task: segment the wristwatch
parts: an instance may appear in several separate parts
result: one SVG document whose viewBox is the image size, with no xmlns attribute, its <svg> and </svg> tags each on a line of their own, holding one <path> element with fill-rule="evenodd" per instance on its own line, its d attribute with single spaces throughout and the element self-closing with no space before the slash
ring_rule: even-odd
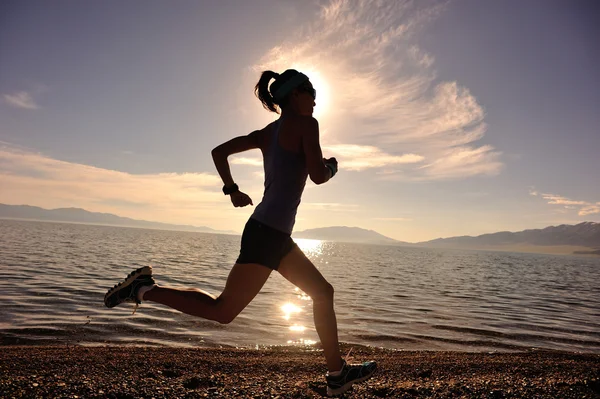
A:
<svg viewBox="0 0 600 399">
<path fill-rule="evenodd" d="M 239 189 L 238 185 L 234 183 L 233 185 L 229 186 L 223 186 L 223 192 L 225 195 L 229 195 L 238 191 L 239 191 Z"/>
</svg>

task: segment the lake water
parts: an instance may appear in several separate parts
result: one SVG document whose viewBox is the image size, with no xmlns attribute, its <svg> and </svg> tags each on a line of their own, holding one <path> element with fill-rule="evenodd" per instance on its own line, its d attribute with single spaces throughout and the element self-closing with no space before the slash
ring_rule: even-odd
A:
<svg viewBox="0 0 600 399">
<path fill-rule="evenodd" d="M 118 344 L 206 347 L 225 346 L 250 347 L 270 345 L 313 345 L 318 339 L 313 325 L 311 300 L 275 272 L 261 292 L 233 323 L 225 325 L 188 316 L 160 305 L 146 302 L 132 316 L 133 304 L 124 304 L 112 309 L 104 308 L 104 293 L 133 269 L 145 265 L 152 265 L 158 284 L 185 287 L 197 287 L 218 295 L 239 250 L 239 236 L 27 221 L 0 220 L 0 344 L 60 344 L 69 343 L 91 345 Z M 539 348 L 594 353 L 600 353 L 600 258 L 396 247 L 298 240 L 298 244 L 335 288 L 335 302 L 341 342 L 405 350 L 507 351 Z"/>
</svg>

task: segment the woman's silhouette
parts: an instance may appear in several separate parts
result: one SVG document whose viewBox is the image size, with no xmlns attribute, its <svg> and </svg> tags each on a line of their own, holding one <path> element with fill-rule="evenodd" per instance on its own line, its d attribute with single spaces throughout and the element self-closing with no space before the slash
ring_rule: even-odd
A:
<svg viewBox="0 0 600 399">
<path fill-rule="evenodd" d="M 228 156 L 252 149 L 260 149 L 263 155 L 265 175 L 265 186 L 263 198 L 246 224 L 242 237 L 240 254 L 228 277 L 223 292 L 217 297 L 198 289 L 180 289 L 155 285 L 150 265 L 131 273 L 125 280 L 108 291 L 105 297 L 106 306 L 113 307 L 125 301 L 135 301 L 138 305 L 142 300 L 157 302 L 185 313 L 226 324 L 231 322 L 252 300 L 259 292 L 274 269 L 313 299 L 314 323 L 322 345 L 329 371 L 326 376 L 329 396 L 345 392 L 354 383 L 367 380 L 377 368 L 375 362 L 351 365 L 343 360 L 339 350 L 337 324 L 334 308 L 334 289 L 294 242 L 291 235 L 307 176 L 317 185 L 325 183 L 337 174 L 337 162 L 335 158 L 324 159 L 320 147 L 318 122 L 312 116 L 316 98 L 316 92 L 307 76 L 290 68 L 281 74 L 270 71 L 264 71 L 255 87 L 255 93 L 266 109 L 281 114 L 280 118 L 261 129 L 225 142 L 211 151 L 216 168 L 224 183 L 223 191 L 237 208 L 253 204 L 251 198 L 239 189 L 230 173 Z"/>
</svg>

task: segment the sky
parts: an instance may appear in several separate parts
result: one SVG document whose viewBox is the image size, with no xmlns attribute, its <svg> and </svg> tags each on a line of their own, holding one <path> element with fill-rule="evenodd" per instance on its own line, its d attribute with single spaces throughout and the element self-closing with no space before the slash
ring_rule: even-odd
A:
<svg viewBox="0 0 600 399">
<path fill-rule="evenodd" d="M 307 73 L 317 91 L 315 116 L 319 121 L 324 156 L 338 158 L 340 171 L 330 182 L 318 186 L 308 181 L 294 230 L 333 226 L 357 226 L 403 241 L 416 242 L 442 237 L 511 231 L 600 220 L 600 45 L 600 5 L 594 1 L 519 0 L 392 1 L 378 0 L 281 0 L 168 2 L 149 0 L 87 2 L 11 0 L 0 3 L 0 203 L 51 208 L 76 207 L 138 219 L 202 226 L 240 232 L 254 208 L 235 209 L 224 194 L 209 152 L 220 143 L 263 127 L 278 117 L 264 110 L 252 91 L 262 71 L 294 68 Z M 259 150 L 230 157 L 235 182 L 258 203 L 263 195 L 263 172 Z"/>
</svg>

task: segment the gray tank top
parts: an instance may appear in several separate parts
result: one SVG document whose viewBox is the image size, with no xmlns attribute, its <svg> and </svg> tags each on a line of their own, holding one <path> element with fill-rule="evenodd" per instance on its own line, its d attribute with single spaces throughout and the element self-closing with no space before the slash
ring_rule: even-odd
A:
<svg viewBox="0 0 600 399">
<path fill-rule="evenodd" d="M 265 187 L 262 201 L 257 206 L 252 216 L 256 220 L 280 231 L 291 234 L 295 222 L 295 218 L 308 175 L 304 154 L 292 152 L 281 147 L 279 143 L 279 134 L 283 119 L 281 117 L 276 123 L 275 132 L 272 136 L 272 140 L 268 149 L 263 155 L 264 159 Z"/>
</svg>

